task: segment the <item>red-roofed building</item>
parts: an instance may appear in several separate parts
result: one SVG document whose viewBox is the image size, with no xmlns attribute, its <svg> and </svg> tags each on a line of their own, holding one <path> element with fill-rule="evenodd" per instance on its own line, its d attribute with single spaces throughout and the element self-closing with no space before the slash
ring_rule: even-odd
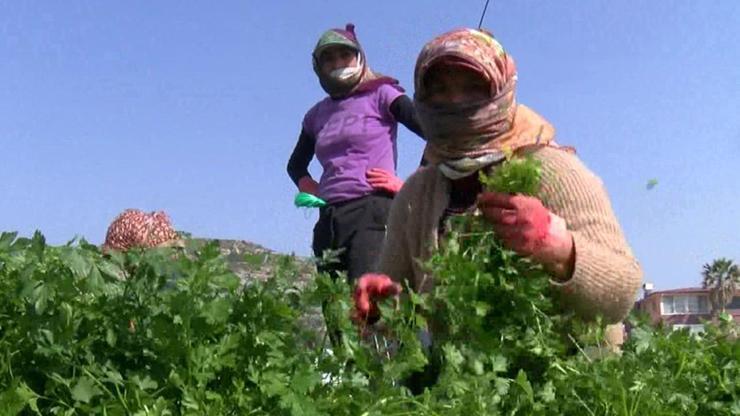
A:
<svg viewBox="0 0 740 416">
<path fill-rule="evenodd" d="M 675 329 L 688 328 L 692 332 L 703 332 L 702 322 L 711 319 L 711 303 L 709 299 L 709 289 L 697 288 L 687 288 L 659 291 L 648 290 L 650 285 L 646 285 L 643 298 L 636 303 L 635 309 L 648 314 L 653 323 L 663 322 Z M 735 295 L 731 303 L 726 307 L 727 313 L 731 314 L 736 322 L 740 322 L 740 296 Z"/>
</svg>

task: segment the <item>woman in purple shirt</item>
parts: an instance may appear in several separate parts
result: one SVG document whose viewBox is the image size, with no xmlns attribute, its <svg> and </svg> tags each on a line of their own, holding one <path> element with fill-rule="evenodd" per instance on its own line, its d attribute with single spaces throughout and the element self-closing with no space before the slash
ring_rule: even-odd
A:
<svg viewBox="0 0 740 416">
<path fill-rule="evenodd" d="M 334 262 L 319 263 L 319 271 L 328 272 L 334 276 L 345 271 L 349 282 L 374 268 L 384 237 L 387 216 L 393 196 L 404 183 L 396 176 L 397 150 L 397 126 L 399 122 L 421 137 L 421 130 L 416 119 L 413 103 L 395 79 L 373 72 L 367 64 L 365 55 L 355 35 L 353 25 L 348 24 L 345 29 L 329 29 L 320 38 L 313 52 L 313 66 L 322 87 L 329 95 L 308 110 L 304 118 L 300 135 L 287 166 L 288 174 L 300 190 L 317 196 L 326 201 L 327 205 L 321 208 L 319 219 L 314 228 L 312 248 L 317 258 L 322 258 L 326 250 L 338 252 Z M 315 154 L 324 171 L 319 181 L 315 181 L 308 172 L 308 167 Z"/>
</svg>

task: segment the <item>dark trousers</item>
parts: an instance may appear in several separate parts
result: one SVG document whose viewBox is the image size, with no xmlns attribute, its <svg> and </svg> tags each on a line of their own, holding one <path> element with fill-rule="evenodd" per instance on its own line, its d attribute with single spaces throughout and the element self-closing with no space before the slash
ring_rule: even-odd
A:
<svg viewBox="0 0 740 416">
<path fill-rule="evenodd" d="M 314 228 L 313 239 L 313 250 L 316 257 L 321 259 L 326 250 L 337 251 L 335 262 L 318 262 L 318 272 L 327 272 L 336 279 L 339 272 L 346 272 L 348 282 L 352 283 L 364 273 L 376 271 L 376 265 L 385 236 L 387 219 L 392 201 L 392 197 L 382 194 L 372 194 L 359 198 L 328 205 L 320 209 L 320 216 Z"/>
</svg>

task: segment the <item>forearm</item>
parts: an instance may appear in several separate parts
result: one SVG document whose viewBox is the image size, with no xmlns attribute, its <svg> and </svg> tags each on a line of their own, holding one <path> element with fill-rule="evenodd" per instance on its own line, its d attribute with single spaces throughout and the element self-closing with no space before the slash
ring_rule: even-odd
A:
<svg viewBox="0 0 740 416">
<path fill-rule="evenodd" d="M 387 223 L 387 228 L 386 237 L 383 244 L 378 264 L 378 272 L 388 275 L 393 280 L 400 283 L 403 283 L 409 280 L 413 280 L 413 266 L 409 251 L 408 243 L 406 239 L 406 224 L 407 220 L 404 208 L 405 204 L 403 195 L 399 194 L 391 207 Z"/>
<path fill-rule="evenodd" d="M 548 150 L 542 153 L 550 155 L 542 162 L 542 198 L 553 213 L 564 220 L 573 244 L 567 260 L 554 267 L 553 285 L 561 292 L 564 302 L 582 316 L 590 318 L 600 315 L 609 323 L 617 322 L 624 318 L 634 304 L 636 293 L 642 279 L 642 270 L 633 255 L 611 206 L 608 196 L 600 180 L 594 175 L 574 156 L 558 150 Z"/>
<path fill-rule="evenodd" d="M 398 122 L 423 139 L 424 137 L 420 124 L 418 121 L 413 103 L 407 95 L 401 95 L 393 101 L 390 107 L 390 111 Z"/>
<path fill-rule="evenodd" d="M 315 140 L 309 133 L 302 129 L 295 147 L 290 157 L 287 167 L 288 174 L 293 182 L 298 186 L 301 179 L 307 177 L 311 177 L 308 169 L 310 162 L 313 158 L 314 154 Z"/>
<path fill-rule="evenodd" d="M 633 305 L 636 291 L 642 279 L 642 272 L 636 260 L 628 252 L 616 252 L 579 234 L 574 234 L 574 256 L 573 271 L 570 279 L 564 282 L 552 282 L 559 289 L 566 304 L 572 307 L 579 315 L 587 317 L 602 316 L 607 324 L 621 321 L 629 312 Z"/>
</svg>

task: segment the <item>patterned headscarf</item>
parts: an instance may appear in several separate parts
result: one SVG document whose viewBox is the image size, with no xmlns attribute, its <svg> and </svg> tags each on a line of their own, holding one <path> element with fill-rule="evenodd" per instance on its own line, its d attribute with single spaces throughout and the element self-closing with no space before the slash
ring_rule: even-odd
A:
<svg viewBox="0 0 740 416">
<path fill-rule="evenodd" d="M 146 213 L 137 209 L 127 209 L 113 220 L 108 229 L 104 245 L 104 249 L 125 250 L 136 247 L 149 248 L 174 244 L 179 241 L 179 237 L 172 226 L 169 217 L 163 211 Z"/>
<path fill-rule="evenodd" d="M 503 159 L 506 151 L 512 151 L 531 144 L 547 144 L 555 134 L 551 125 L 525 107 L 517 105 L 515 92 L 517 79 L 515 62 L 505 51 L 500 43 L 488 32 L 472 29 L 457 29 L 439 36 L 425 45 L 417 60 L 415 71 L 415 105 L 427 142 L 425 156 L 430 162 L 441 164 L 440 168 L 447 176 L 455 178 L 465 176 L 486 165 Z M 437 65 L 452 65 L 463 66 L 476 72 L 490 84 L 489 98 L 479 101 L 464 103 L 448 103 L 435 105 L 427 102 L 427 87 L 425 79 L 429 69 Z M 542 121 L 542 125 L 524 132 L 515 128 L 515 119 L 519 119 L 517 112 L 522 111 L 533 114 Z"/>
<path fill-rule="evenodd" d="M 393 84 L 400 89 L 399 82 L 395 79 L 372 71 L 368 65 L 365 54 L 356 36 L 353 24 L 349 23 L 344 29 L 331 29 L 323 33 L 319 39 L 312 54 L 314 72 L 318 76 L 320 84 L 326 93 L 335 98 L 344 98 L 356 93 L 372 90 L 383 84 Z M 362 69 L 354 76 L 345 80 L 339 80 L 321 72 L 320 59 L 321 52 L 330 46 L 345 46 L 357 51 L 359 64 Z"/>
</svg>

